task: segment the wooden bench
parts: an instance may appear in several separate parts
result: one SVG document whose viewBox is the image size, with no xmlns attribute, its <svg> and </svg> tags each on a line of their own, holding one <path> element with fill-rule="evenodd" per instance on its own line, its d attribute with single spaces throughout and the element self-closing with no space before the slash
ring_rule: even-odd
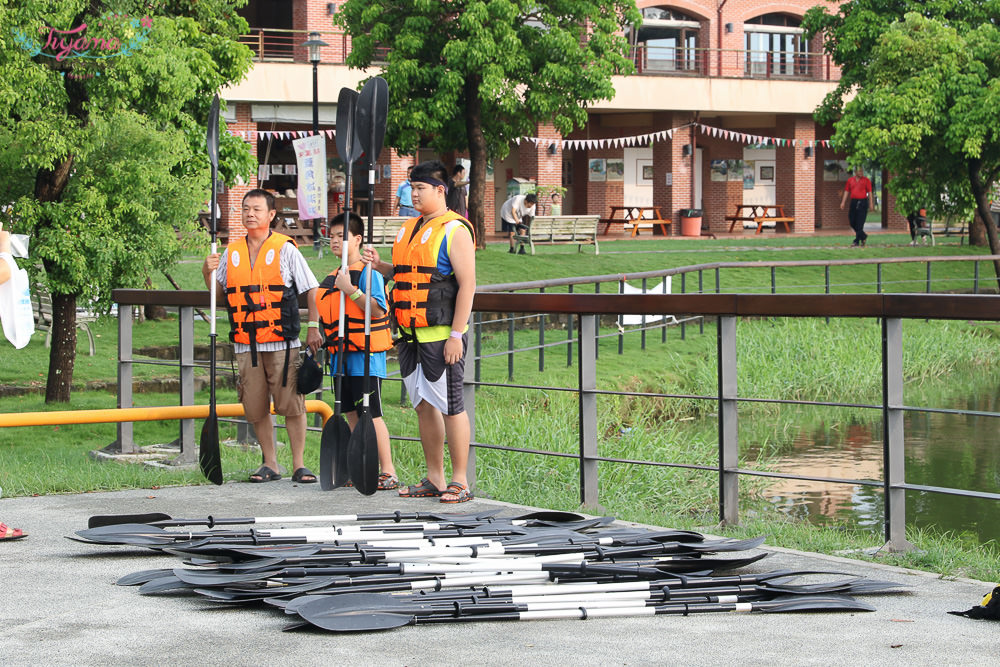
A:
<svg viewBox="0 0 1000 667">
<path fill-rule="evenodd" d="M 373 216 L 372 245 L 385 246 L 392 245 L 399 230 L 408 218 L 405 216 Z M 367 219 L 363 217 L 365 225 L 366 234 L 367 236 Z"/>
<path fill-rule="evenodd" d="M 593 216 L 540 216 L 533 218 L 529 227 L 522 235 L 515 232 L 514 240 L 520 244 L 527 243 L 530 249 L 530 254 L 535 255 L 534 245 L 539 244 L 551 245 L 566 244 L 578 244 L 578 252 L 582 252 L 582 246 L 586 244 L 595 245 L 595 254 L 599 254 L 599 248 L 597 239 L 598 233 L 599 216 Z"/>
</svg>

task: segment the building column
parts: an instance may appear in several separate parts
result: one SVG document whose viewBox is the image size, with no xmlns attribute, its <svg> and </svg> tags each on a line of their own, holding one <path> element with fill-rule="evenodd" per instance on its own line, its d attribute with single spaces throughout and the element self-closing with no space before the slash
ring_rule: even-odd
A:
<svg viewBox="0 0 1000 667">
<path fill-rule="evenodd" d="M 535 136 L 541 140 L 536 144 L 530 142 L 522 143 L 518 148 L 518 170 L 521 177 L 535 182 L 537 188 L 562 187 L 562 136 L 553 125 L 546 123 L 537 125 Z M 539 215 L 548 214 L 551 198 L 546 196 L 544 201 L 540 199 L 538 205 Z"/>
<path fill-rule="evenodd" d="M 793 233 L 811 233 L 815 231 L 816 207 L 817 150 L 812 145 L 816 137 L 814 120 L 806 116 L 782 116 L 777 119 L 776 134 L 789 138 L 789 142 L 776 148 L 776 203 L 784 206 L 785 215 L 795 218 Z M 775 226 L 776 233 L 784 230 L 784 226 L 780 223 Z M 806 156 L 807 148 L 810 155 Z"/>
</svg>

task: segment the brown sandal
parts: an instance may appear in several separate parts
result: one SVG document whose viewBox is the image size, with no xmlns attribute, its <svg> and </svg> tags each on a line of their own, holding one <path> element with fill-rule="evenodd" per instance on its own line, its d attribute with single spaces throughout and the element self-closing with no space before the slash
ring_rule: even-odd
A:
<svg viewBox="0 0 1000 667">
<path fill-rule="evenodd" d="M 411 485 L 398 491 L 398 496 L 406 498 L 439 497 L 442 493 L 437 487 L 426 478 L 423 478 L 418 485 Z"/>
</svg>

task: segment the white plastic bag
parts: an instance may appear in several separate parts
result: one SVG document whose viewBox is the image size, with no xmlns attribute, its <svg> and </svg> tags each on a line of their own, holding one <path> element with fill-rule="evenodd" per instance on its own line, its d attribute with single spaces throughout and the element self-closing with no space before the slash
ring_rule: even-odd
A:
<svg viewBox="0 0 1000 667">
<path fill-rule="evenodd" d="M 35 327 L 29 288 L 29 280 L 26 270 L 18 268 L 11 255 L 2 255 L 0 260 L 8 263 L 11 275 L 9 280 L 0 285 L 0 319 L 5 337 L 18 349 L 25 347 L 29 342 Z"/>
</svg>

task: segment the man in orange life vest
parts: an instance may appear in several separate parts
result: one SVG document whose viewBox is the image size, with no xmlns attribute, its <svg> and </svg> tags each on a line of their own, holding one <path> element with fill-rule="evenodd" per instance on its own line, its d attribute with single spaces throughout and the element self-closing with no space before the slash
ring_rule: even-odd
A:
<svg viewBox="0 0 1000 667">
<path fill-rule="evenodd" d="M 476 284 L 473 230 L 468 220 L 447 209 L 447 169 L 440 161 L 428 161 L 415 166 L 410 176 L 413 204 L 422 216 L 407 220 L 397 235 L 393 246 L 391 263 L 381 261 L 373 248 L 366 247 L 363 258 L 386 277 L 394 280 L 391 296 L 391 309 L 402 338 L 398 344 L 399 363 L 405 386 L 417 413 L 421 440 L 427 466 L 427 475 L 420 483 L 399 490 L 401 497 L 439 497 L 442 503 L 458 503 L 473 499 L 466 480 L 470 440 L 470 424 L 463 402 L 463 381 L 468 325 Z M 444 469 L 444 446 L 446 438 L 452 465 L 451 482 L 447 484 Z"/>
<path fill-rule="evenodd" d="M 239 370 L 239 393 L 247 421 L 253 424 L 263 455 L 263 465 L 249 477 L 251 482 L 266 482 L 280 479 L 269 404 L 273 398 L 276 413 L 284 416 L 292 455 L 293 482 L 314 483 L 317 477 L 304 466 L 306 423 L 304 399 L 296 389 L 300 324 L 298 305 L 298 294 L 307 293 L 309 318 L 307 344 L 314 352 L 321 346 L 316 299 L 317 281 L 291 238 L 271 231 L 270 225 L 276 214 L 274 196 L 260 189 L 248 191 L 243 200 L 243 222 L 248 236 L 231 243 L 223 254 L 208 254 L 202 269 L 206 286 L 210 288 L 211 272 L 216 269 L 219 297 L 227 306 L 231 328 L 230 337 L 233 342 Z"/>
<path fill-rule="evenodd" d="M 380 469 L 377 490 L 392 490 L 399 487 L 392 460 L 390 436 L 382 415 L 381 392 L 382 379 L 386 377 L 386 353 L 392 346 L 387 303 L 382 274 L 372 272 L 370 289 L 368 289 L 368 267 L 361 260 L 361 245 L 363 238 L 363 221 L 356 213 L 349 214 L 347 239 L 343 239 L 344 212 L 331 220 L 330 235 L 330 250 L 335 257 L 342 257 L 343 243 L 347 244 L 348 271 L 342 272 L 339 267 L 320 282 L 317 301 L 321 328 L 329 354 L 331 374 L 343 367 L 340 398 L 344 415 L 352 431 L 359 424 L 358 408 L 363 405 L 366 340 L 364 332 L 365 304 L 369 302 L 370 313 L 369 366 L 369 411 L 376 436 Z M 345 295 L 345 359 L 342 367 L 338 365 L 339 348 L 340 292 Z"/>
</svg>

